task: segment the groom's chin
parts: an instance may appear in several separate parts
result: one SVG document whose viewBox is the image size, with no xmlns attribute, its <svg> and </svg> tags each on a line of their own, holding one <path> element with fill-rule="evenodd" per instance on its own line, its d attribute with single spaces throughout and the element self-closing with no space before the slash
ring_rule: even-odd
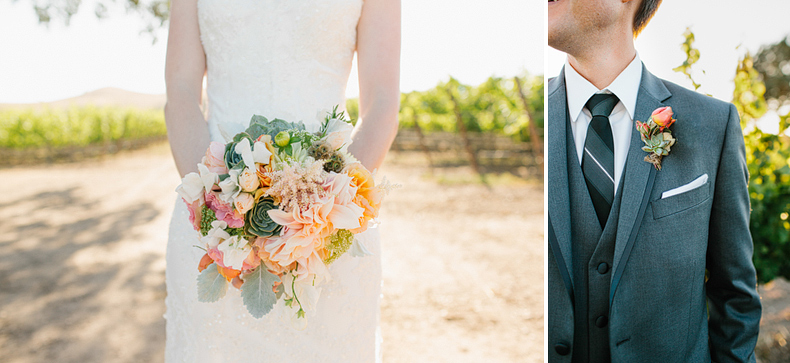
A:
<svg viewBox="0 0 790 363">
<path fill-rule="evenodd" d="M 573 41 L 573 36 L 565 29 L 558 24 L 556 24 L 553 26 L 550 24 L 548 28 L 548 45 L 553 48 L 559 51 L 563 52 L 568 53 L 569 49 L 570 41 Z"/>
<path fill-rule="evenodd" d="M 548 2 L 548 17 L 547 21 L 548 39 L 548 45 L 560 51 L 567 52 L 564 45 L 567 44 L 570 33 L 569 29 L 573 20 L 573 16 L 569 12 L 566 5 L 569 0 L 556 0 Z"/>
</svg>

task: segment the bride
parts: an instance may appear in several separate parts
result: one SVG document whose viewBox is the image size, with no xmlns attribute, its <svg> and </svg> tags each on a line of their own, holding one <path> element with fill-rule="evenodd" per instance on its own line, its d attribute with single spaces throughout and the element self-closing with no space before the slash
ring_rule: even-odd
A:
<svg viewBox="0 0 790 363">
<path fill-rule="evenodd" d="M 336 105 L 344 106 L 345 89 L 355 50 L 358 58 L 359 82 L 359 116 L 349 151 L 371 170 L 379 167 L 396 133 L 399 96 L 400 0 L 172 0 L 165 75 L 167 87 L 166 121 L 173 156 L 180 175 L 195 171 L 211 140 L 224 142 L 220 130 L 237 130 L 247 125 L 253 114 L 290 121 L 303 121 L 309 130 L 315 130 L 325 111 Z M 225 297 L 216 303 L 198 303 L 196 284 L 198 262 L 204 252 L 196 247 L 198 235 L 191 227 L 185 204 L 178 199 L 172 218 L 167 249 L 166 362 L 380 362 L 379 301 L 381 278 L 381 260 L 377 229 L 371 229 L 360 235 L 373 255 L 360 258 L 345 255 L 328 267 L 333 280 L 323 283 L 320 301 L 305 330 L 293 328 L 281 299 L 269 314 L 260 319 L 253 318 L 246 310 L 236 289 L 229 289 Z M 204 118 L 200 108 L 203 76 L 207 77 L 208 117 Z"/>
</svg>

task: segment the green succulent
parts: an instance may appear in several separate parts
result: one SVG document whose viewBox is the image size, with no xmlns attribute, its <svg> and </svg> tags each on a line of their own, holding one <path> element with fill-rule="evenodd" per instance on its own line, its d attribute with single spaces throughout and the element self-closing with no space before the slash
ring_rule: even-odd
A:
<svg viewBox="0 0 790 363">
<path fill-rule="evenodd" d="M 669 154 L 670 148 L 674 143 L 675 139 L 670 136 L 665 138 L 665 133 L 661 133 L 652 136 L 651 138 L 644 141 L 646 145 L 642 147 L 642 150 L 647 152 L 654 153 L 661 156 L 665 156 Z"/>
<path fill-rule="evenodd" d="M 246 227 L 249 234 L 260 237 L 269 237 L 275 235 L 281 231 L 282 226 L 274 222 L 269 216 L 268 211 L 277 208 L 272 198 L 263 198 L 258 201 L 246 215 Z"/>
<path fill-rule="evenodd" d="M 244 139 L 248 139 L 252 144 L 253 140 L 252 137 L 246 133 L 240 133 L 234 136 L 233 140 L 226 145 L 225 150 L 224 160 L 227 168 L 232 169 L 243 162 L 242 156 L 235 152 L 235 147 L 240 141 Z"/>
</svg>

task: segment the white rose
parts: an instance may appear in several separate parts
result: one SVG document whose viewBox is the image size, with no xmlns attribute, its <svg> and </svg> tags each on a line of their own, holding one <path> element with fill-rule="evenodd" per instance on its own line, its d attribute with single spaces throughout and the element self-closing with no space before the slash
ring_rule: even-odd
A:
<svg viewBox="0 0 790 363">
<path fill-rule="evenodd" d="M 332 150 L 345 149 L 351 144 L 351 134 L 353 127 L 350 123 L 336 119 L 330 119 L 328 122 L 326 132 L 326 139 Z"/>
<path fill-rule="evenodd" d="M 234 207 L 240 214 L 244 214 L 252 208 L 254 204 L 254 198 L 250 193 L 246 193 L 242 192 L 234 199 Z"/>
</svg>

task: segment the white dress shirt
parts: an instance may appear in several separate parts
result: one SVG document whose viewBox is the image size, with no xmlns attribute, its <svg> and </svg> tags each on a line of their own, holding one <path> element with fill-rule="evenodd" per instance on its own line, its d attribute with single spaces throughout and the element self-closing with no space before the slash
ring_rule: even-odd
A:
<svg viewBox="0 0 790 363">
<path fill-rule="evenodd" d="M 629 148 L 632 130 L 635 128 L 633 120 L 642 72 L 642 64 L 638 53 L 630 64 L 622 71 L 610 85 L 600 90 L 577 72 L 566 59 L 564 70 L 568 108 L 571 122 L 571 126 L 579 162 L 581 164 L 587 130 L 592 117 L 590 111 L 584 107 L 590 97 L 597 93 L 611 93 L 617 96 L 619 100 L 609 117 L 613 135 L 614 151 L 615 194 L 617 192 Z"/>
</svg>

